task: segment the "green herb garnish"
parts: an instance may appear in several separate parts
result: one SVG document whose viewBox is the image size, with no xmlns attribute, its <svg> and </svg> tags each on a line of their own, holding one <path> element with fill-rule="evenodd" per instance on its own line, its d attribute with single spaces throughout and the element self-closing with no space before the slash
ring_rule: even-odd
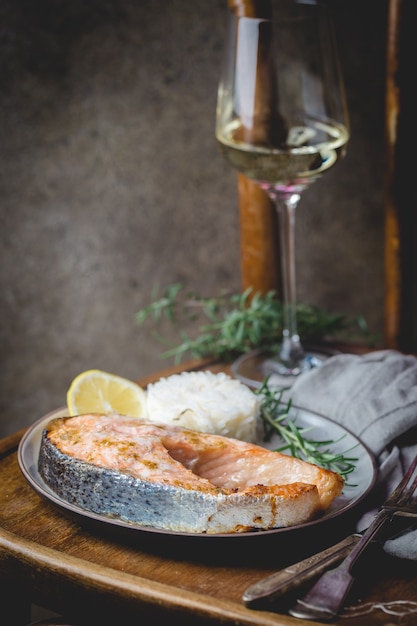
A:
<svg viewBox="0 0 417 626">
<path fill-rule="evenodd" d="M 263 423 L 265 440 L 269 440 L 274 433 L 278 434 L 283 441 L 283 445 L 275 450 L 280 452 L 287 451 L 293 456 L 338 473 L 345 479 L 355 468 L 355 463 L 358 459 L 347 455 L 351 450 L 340 453 L 331 452 L 330 447 L 341 440 L 333 441 L 334 440 L 315 441 L 307 438 L 308 428 L 300 428 L 296 426 L 294 417 L 290 414 L 292 403 L 291 399 L 286 403 L 282 402 L 285 389 L 274 389 L 269 387 L 268 380 L 265 380 L 260 388 L 256 393 L 261 396 L 260 409 L 260 415 Z"/>
<path fill-rule="evenodd" d="M 177 363 L 186 355 L 196 358 L 214 357 L 224 361 L 233 360 L 236 356 L 254 349 L 277 349 L 282 337 L 283 323 L 283 307 L 274 290 L 266 294 L 254 293 L 250 288 L 241 294 L 228 294 L 224 292 L 219 296 L 206 298 L 192 292 L 185 292 L 181 284 L 174 284 L 168 288 L 161 297 L 137 313 L 136 320 L 140 326 L 148 320 L 159 323 L 165 319 L 175 325 L 194 325 L 195 337 L 190 336 L 182 327 L 180 331 L 181 343 L 173 346 L 162 354 L 163 358 L 173 357 Z M 346 315 L 325 313 L 316 307 L 299 304 L 297 308 L 297 320 L 299 332 L 305 343 L 319 343 L 329 338 L 338 339 L 360 337 L 371 341 L 364 319 L 360 316 L 351 320 Z M 158 339 L 167 345 L 167 341 L 154 332 Z M 195 326 L 204 317 L 205 323 Z"/>
</svg>

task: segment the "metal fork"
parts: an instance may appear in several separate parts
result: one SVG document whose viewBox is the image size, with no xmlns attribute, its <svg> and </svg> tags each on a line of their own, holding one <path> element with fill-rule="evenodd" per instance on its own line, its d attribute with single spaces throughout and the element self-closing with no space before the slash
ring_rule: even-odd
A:
<svg viewBox="0 0 417 626">
<path fill-rule="evenodd" d="M 299 618 L 329 621 L 335 618 L 341 609 L 354 581 L 354 577 L 351 572 L 355 563 L 368 545 L 391 519 L 395 515 L 416 516 L 417 503 L 412 501 L 413 495 L 417 488 L 417 475 L 413 478 L 417 465 L 417 454 L 408 470 L 398 485 L 387 500 L 380 508 L 378 513 L 367 530 L 350 553 L 339 566 L 324 573 L 308 593 L 302 598 L 297 600 L 295 604 L 288 612 L 293 616 Z"/>
</svg>

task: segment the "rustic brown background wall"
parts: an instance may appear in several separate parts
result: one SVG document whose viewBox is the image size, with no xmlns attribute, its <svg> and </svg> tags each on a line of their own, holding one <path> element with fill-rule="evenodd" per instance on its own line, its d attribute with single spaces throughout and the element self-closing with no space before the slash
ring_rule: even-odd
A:
<svg viewBox="0 0 417 626">
<path fill-rule="evenodd" d="M 135 323 L 135 313 L 153 299 L 152 289 L 179 282 L 206 295 L 214 295 L 224 288 L 240 291 L 238 214 L 235 175 L 219 156 L 214 139 L 214 114 L 227 0 L 71 0 L 3 0 L 0 7 L 0 109 L 1 329 L 0 435 L 8 434 L 64 403 L 68 383 L 82 370 L 96 367 L 136 379 L 161 366 L 161 345 Z M 352 138 L 345 161 L 307 192 L 300 208 L 297 234 L 299 299 L 335 311 L 365 315 L 372 331 L 383 332 L 383 207 L 384 85 L 386 0 L 332 0 L 351 114 Z"/>
</svg>

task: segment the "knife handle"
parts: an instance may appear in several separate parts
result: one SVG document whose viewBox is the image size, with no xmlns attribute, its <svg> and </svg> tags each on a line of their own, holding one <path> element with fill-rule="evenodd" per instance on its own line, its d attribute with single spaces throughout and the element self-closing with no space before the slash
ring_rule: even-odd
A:
<svg viewBox="0 0 417 626">
<path fill-rule="evenodd" d="M 303 560 L 289 566 L 259 581 L 247 588 L 243 594 L 242 599 L 246 606 L 253 608 L 256 604 L 261 604 L 263 600 L 271 602 L 315 578 L 322 574 L 324 571 L 339 563 L 348 555 L 359 540 L 361 536 L 360 534 L 352 534 L 336 544 Z"/>
</svg>

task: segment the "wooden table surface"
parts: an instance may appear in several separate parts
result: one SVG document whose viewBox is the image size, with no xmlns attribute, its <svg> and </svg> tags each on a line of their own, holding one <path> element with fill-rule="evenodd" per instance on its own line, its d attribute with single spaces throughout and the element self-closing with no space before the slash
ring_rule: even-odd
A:
<svg viewBox="0 0 417 626">
<path fill-rule="evenodd" d="M 282 567 L 331 543 L 353 529 L 352 519 L 317 527 L 314 531 L 286 534 L 284 542 L 280 534 L 229 538 L 176 536 L 140 531 L 115 535 L 112 528 L 87 525 L 84 519 L 71 518 L 35 492 L 26 481 L 18 465 L 17 450 L 23 431 L 0 441 L 0 577 L 2 602 L 0 623 L 9 626 L 27 626 L 28 605 L 32 602 L 55 612 L 75 615 L 77 624 L 100 625 L 114 624 L 118 626 L 142 623 L 148 618 L 163 620 L 168 624 L 197 625 L 296 626 L 315 623 L 289 617 L 285 601 L 262 611 L 246 608 L 240 598 L 249 585 Z M 417 621 L 417 563 L 392 559 L 380 554 L 365 566 L 362 578 L 355 586 L 346 611 L 335 623 L 354 626 L 393 625 L 410 626 Z M 185 369 L 225 369 L 221 364 L 189 363 Z M 144 386 L 152 380 L 175 372 L 172 368 L 139 383 Z"/>
</svg>

